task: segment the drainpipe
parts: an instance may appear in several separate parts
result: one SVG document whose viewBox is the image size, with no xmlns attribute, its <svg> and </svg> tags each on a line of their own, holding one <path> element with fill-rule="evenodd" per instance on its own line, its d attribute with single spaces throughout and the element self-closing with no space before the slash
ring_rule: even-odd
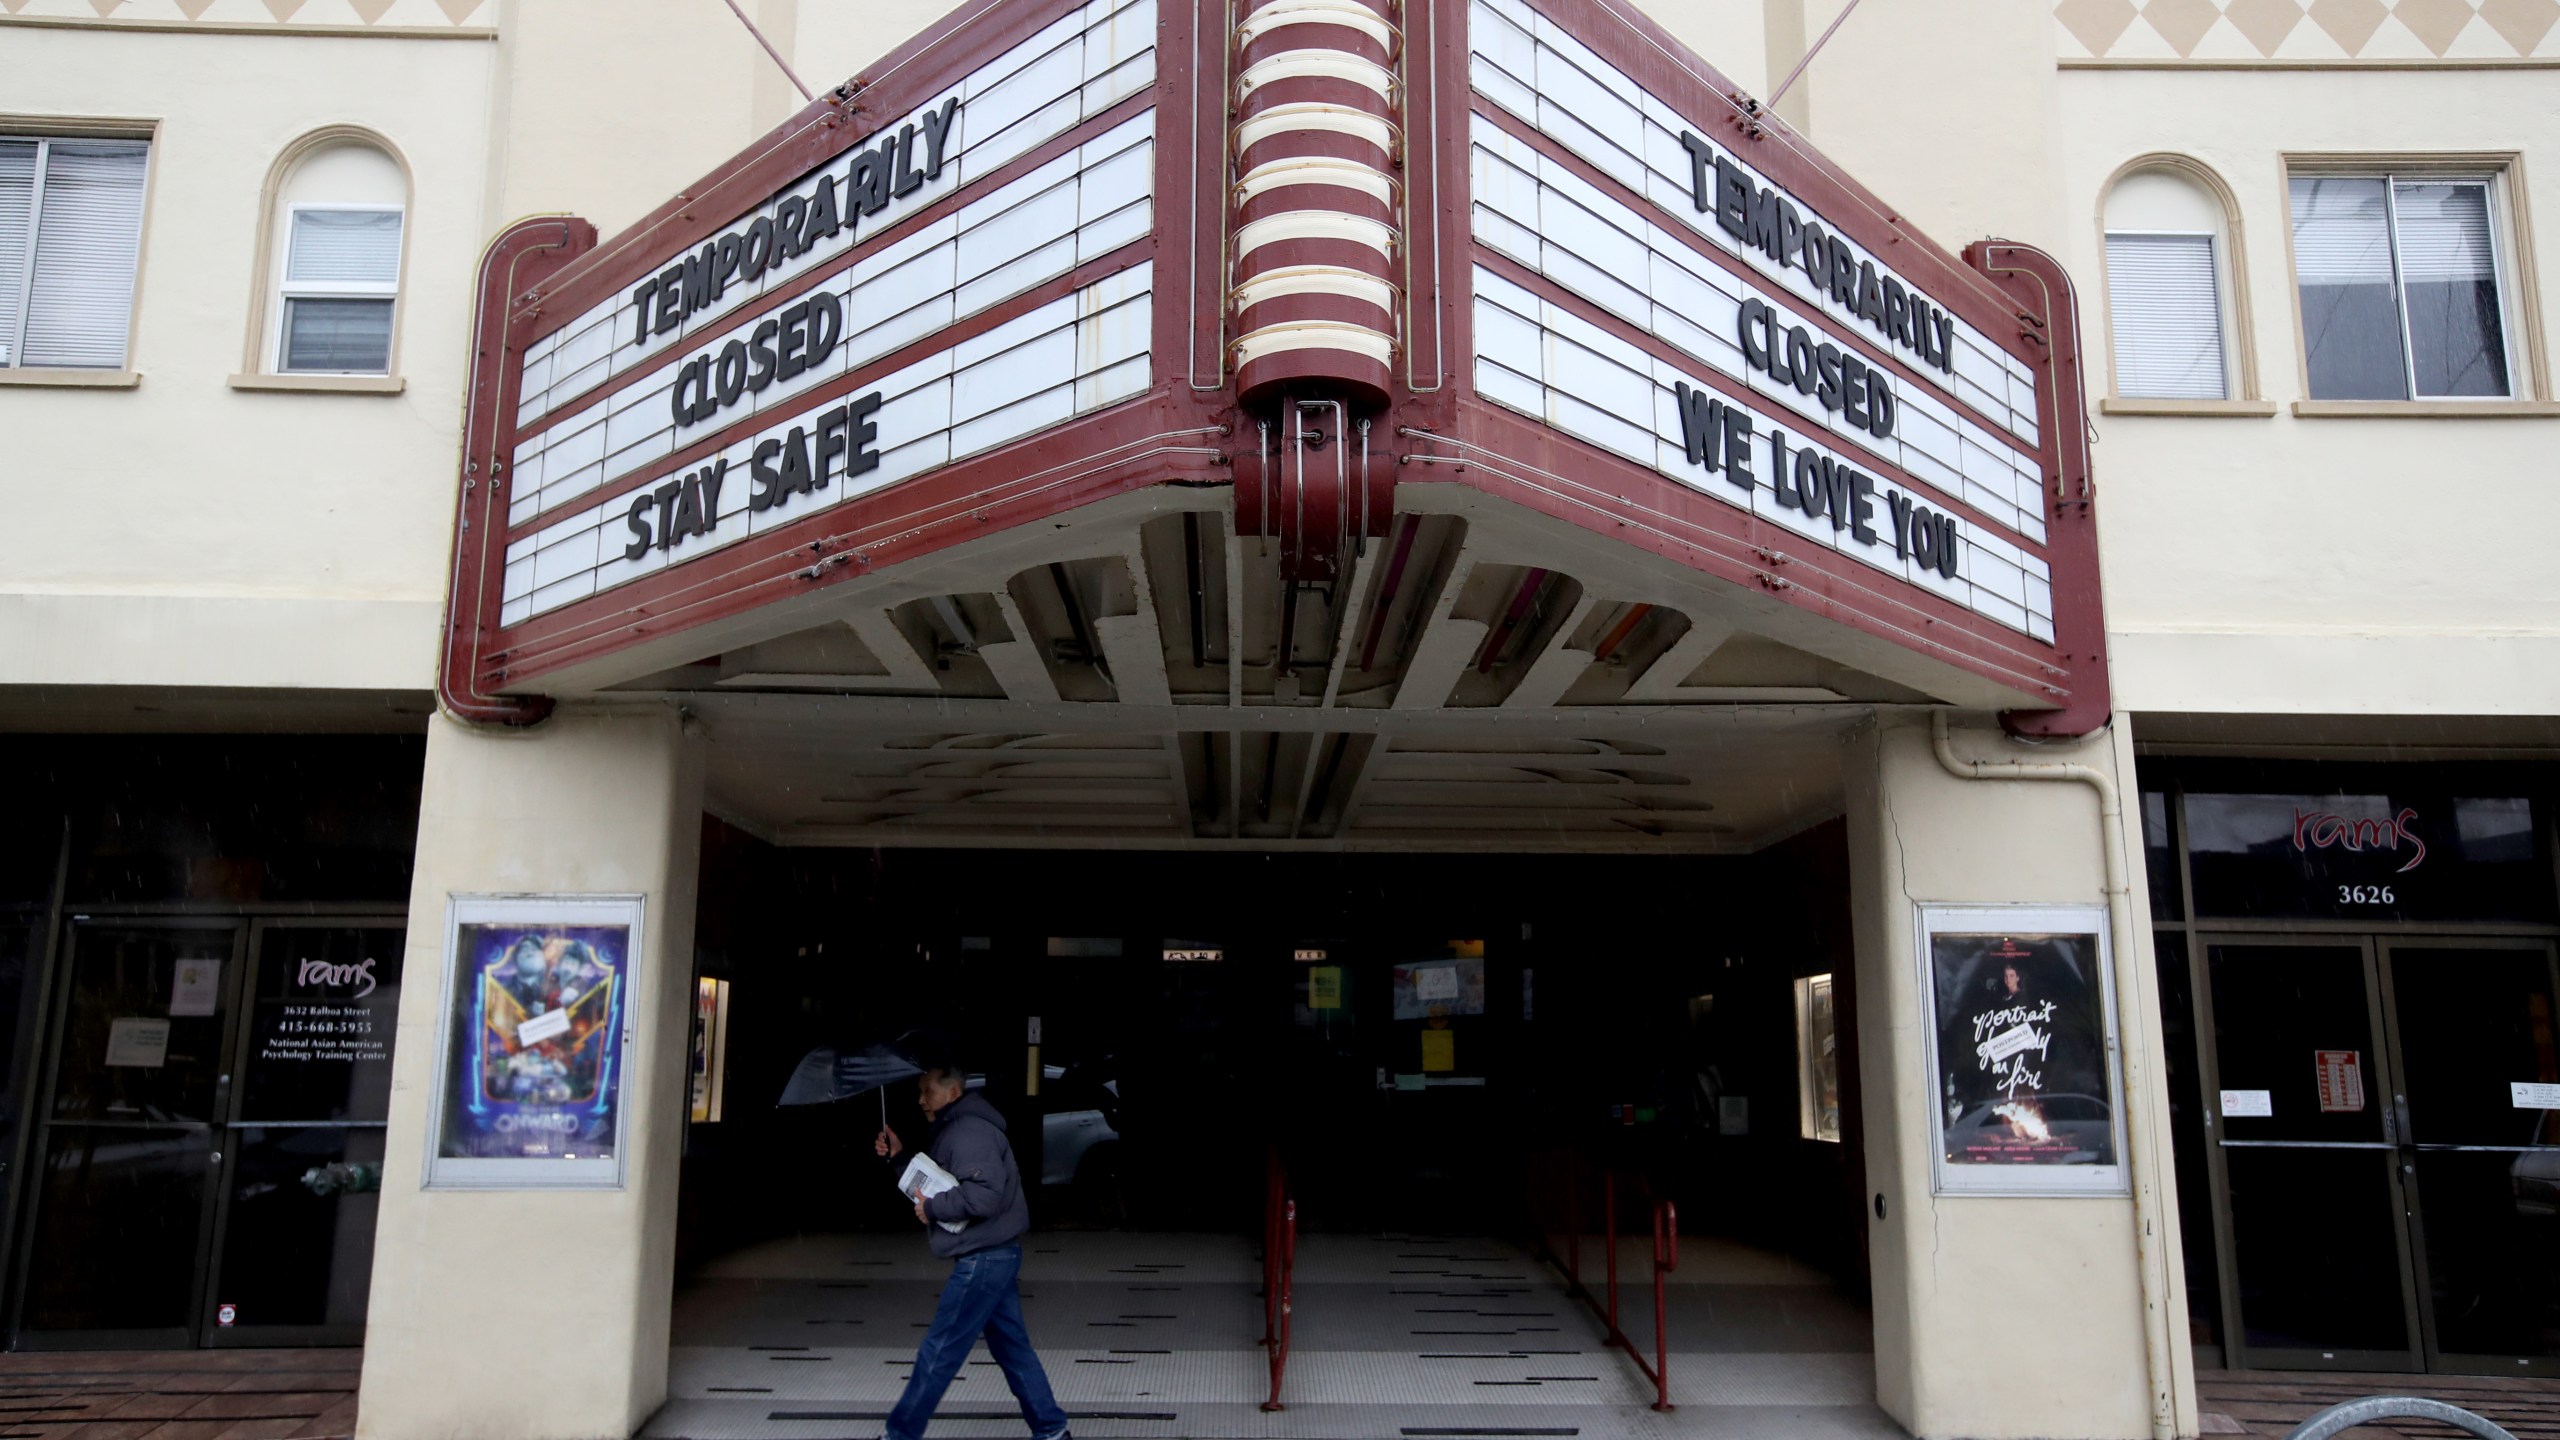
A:
<svg viewBox="0 0 2560 1440">
<path fill-rule="evenodd" d="M 2140 1011 L 2128 867 L 2122 839 L 2122 803 L 2114 776 L 2094 766 L 2064 762 L 2000 762 L 1960 759 L 1951 747 L 1948 711 L 1932 713 L 1932 751 L 1942 768 L 1959 779 L 2076 782 L 2093 788 L 2099 801 L 2104 863 L 2104 892 L 2109 915 L 2119 1031 Z M 2138 1284 L 2144 1311 L 2144 1344 L 2153 1440 L 2178 1440 L 2166 1280 L 2156 1217 L 2159 1205 L 2152 1124 L 2147 1106 L 2127 1103 L 2128 1166 L 2134 1214 Z M 2147 1092 L 2135 1055 L 2111 1036 L 2126 1097 Z"/>
</svg>

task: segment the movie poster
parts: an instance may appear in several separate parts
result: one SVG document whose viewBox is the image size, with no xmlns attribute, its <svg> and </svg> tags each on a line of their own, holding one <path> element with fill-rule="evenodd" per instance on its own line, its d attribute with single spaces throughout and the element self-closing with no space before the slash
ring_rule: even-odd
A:
<svg viewBox="0 0 2560 1440">
<path fill-rule="evenodd" d="M 565 896 L 550 905 L 528 900 L 457 900 L 450 944 L 446 1052 L 434 1162 L 444 1178 L 502 1183 L 592 1183 L 618 1175 L 620 1090 L 625 1059 L 623 1041 L 637 933 L 637 902 Z M 522 1169 L 505 1162 L 547 1162 L 557 1170 Z"/>
<path fill-rule="evenodd" d="M 1925 959 L 1933 1009 L 1938 1172 L 1945 1188 L 2007 1190 L 2080 1189 L 2117 1183 L 2119 1141 L 2108 1037 L 2111 1020 L 2100 916 L 2082 929 L 2048 928 L 2055 915 L 2005 915 L 1994 911 L 1931 917 Z"/>
</svg>

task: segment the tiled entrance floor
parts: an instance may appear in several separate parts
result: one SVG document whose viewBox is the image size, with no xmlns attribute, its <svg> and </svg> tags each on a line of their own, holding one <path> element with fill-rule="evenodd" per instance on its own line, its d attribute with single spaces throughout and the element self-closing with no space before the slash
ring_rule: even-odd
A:
<svg viewBox="0 0 2560 1440">
<path fill-rule="evenodd" d="M 2339 1402 L 2377 1395 L 2416 1396 L 2450 1403 L 2489 1418 L 2523 1440 L 2560 1440 L 2560 1379 L 2522 1377 L 2199 1370 L 2197 1376 L 2200 1422 L 2204 1435 L 2252 1435 L 2279 1438 L 2308 1416 Z M 2401 1420 L 2345 1431 L 2348 1440 L 2465 1440 L 2464 1431 L 2428 1422 Z"/>
<path fill-rule="evenodd" d="M 1195 1235 L 1052 1233 L 1029 1238 L 1024 1276 L 1026 1319 L 1056 1388 L 1084 1440 L 1192 1437 L 1349 1440 L 1489 1436 L 1592 1440 L 1693 1435 L 1718 1440 L 1897 1440 L 1901 1433 L 1874 1405 L 1869 1319 L 1818 1275 L 1760 1252 L 1686 1239 L 1670 1307 L 1673 1415 L 1650 1411 L 1651 1389 L 1549 1269 L 1515 1247 L 1490 1240 L 1318 1235 L 1302 1240 L 1296 1280 L 1295 1335 L 1282 1413 L 1259 1410 L 1267 1379 L 1255 1248 L 1246 1240 Z M 650 1440 L 870 1440 L 899 1394 L 947 1265 L 931 1259 L 916 1235 L 815 1237 L 733 1255 L 679 1288 L 669 1402 L 643 1433 Z M 1026 1433 L 999 1372 L 981 1349 L 945 1399 L 934 1440 L 1011 1440 Z M 1650 1291 L 1629 1291 L 1626 1329 L 1650 1345 Z"/>
<path fill-rule="evenodd" d="M 336 1440 L 353 1434 L 361 1351 L 352 1349 L 0 1353 L 0 1440 Z"/>
</svg>

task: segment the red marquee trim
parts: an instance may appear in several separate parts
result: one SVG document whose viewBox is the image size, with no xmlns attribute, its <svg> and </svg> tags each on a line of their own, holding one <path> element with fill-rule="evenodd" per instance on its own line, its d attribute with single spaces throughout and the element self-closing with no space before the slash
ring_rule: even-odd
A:
<svg viewBox="0 0 2560 1440">
<path fill-rule="evenodd" d="M 514 448 L 512 417 L 518 400 L 522 347 L 510 333 L 509 314 L 514 297 L 525 296 L 597 243 L 594 227 L 579 218 L 557 217 L 519 221 L 494 239 L 481 257 L 472 340 L 473 351 L 443 649 L 438 672 L 438 698 L 447 714 L 472 722 L 527 725 L 546 717 L 554 704 L 547 697 L 499 695 L 483 685 L 479 657 L 498 635 L 504 567 L 507 464 Z"/>
</svg>

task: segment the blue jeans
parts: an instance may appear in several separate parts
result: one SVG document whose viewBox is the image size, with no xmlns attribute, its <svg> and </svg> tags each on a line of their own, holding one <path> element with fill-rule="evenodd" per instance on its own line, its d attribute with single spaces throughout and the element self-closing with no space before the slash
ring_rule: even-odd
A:
<svg viewBox="0 0 2560 1440">
<path fill-rule="evenodd" d="M 1068 1431 L 1068 1417 L 1058 1404 L 1025 1327 L 1017 1281 L 1022 1261 L 1022 1248 L 1017 1242 L 963 1256 L 955 1261 L 902 1396 L 886 1422 L 884 1440 L 920 1440 L 946 1390 L 982 1333 L 1036 1440 L 1054 1440 Z"/>
</svg>

